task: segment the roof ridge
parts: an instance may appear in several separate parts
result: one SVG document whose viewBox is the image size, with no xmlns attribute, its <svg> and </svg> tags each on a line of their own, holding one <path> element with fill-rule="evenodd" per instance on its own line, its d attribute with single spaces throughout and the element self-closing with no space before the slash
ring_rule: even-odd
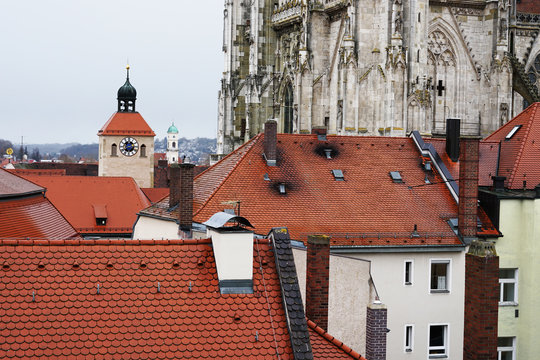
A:
<svg viewBox="0 0 540 360">
<path fill-rule="evenodd" d="M 247 155 L 253 148 L 253 147 L 261 137 L 263 133 L 259 133 L 259 134 L 237 149 L 229 154 L 227 157 L 223 158 L 220 162 L 229 156 L 246 146 L 250 143 L 250 146 L 235 164 L 228 172 L 223 178 L 223 179 L 219 184 L 212 192 L 208 198 L 207 198 L 193 215 L 193 217 L 199 214 L 206 205 L 214 196 L 227 180 L 234 171 L 239 165 L 245 159 Z M 202 173 L 197 176 L 197 178 L 208 170 L 211 168 L 209 168 Z"/>
<path fill-rule="evenodd" d="M 307 319 L 308 326 L 323 338 L 343 351 L 354 359 L 358 359 L 365 360 L 361 355 L 331 335 L 311 320 Z"/>
<path fill-rule="evenodd" d="M 17 246 L 69 246 L 92 245 L 200 245 L 211 244 L 211 238 L 203 239 L 187 239 L 153 240 L 121 239 L 60 239 L 56 240 L 50 239 L 38 239 L 34 238 L 18 239 L 10 239 L 2 238 L 0 241 L 0 246 L 10 245 Z"/>
<path fill-rule="evenodd" d="M 533 103 L 528 107 L 505 124 L 496 130 L 483 140 L 484 141 L 490 141 L 490 139 L 494 137 L 508 127 L 510 127 L 512 123 L 516 122 L 520 117 L 520 115 L 523 115 L 529 111 L 532 111 L 532 107 L 539 103 Z"/>
<path fill-rule="evenodd" d="M 513 167 L 510 178 L 508 182 L 508 186 L 512 188 L 514 180 L 515 179 L 517 170 L 522 159 L 522 155 L 524 151 L 526 141 L 528 137 L 531 127 L 533 118 L 536 112 L 539 103 L 535 102 L 535 103 L 531 104 L 528 109 L 531 108 L 530 113 L 528 117 L 526 117 L 527 121 L 526 122 L 526 127 L 524 130 L 524 134 L 521 142 L 519 145 L 519 149 L 517 153 L 516 160 Z"/>
</svg>

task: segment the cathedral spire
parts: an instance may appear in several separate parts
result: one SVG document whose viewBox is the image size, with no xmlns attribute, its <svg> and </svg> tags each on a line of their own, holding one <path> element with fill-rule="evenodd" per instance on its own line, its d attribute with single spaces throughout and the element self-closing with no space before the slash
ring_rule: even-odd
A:
<svg viewBox="0 0 540 360">
<path fill-rule="evenodd" d="M 131 84 L 129 80 L 129 73 L 130 67 L 128 64 L 126 67 L 126 81 L 123 86 L 119 88 L 117 95 L 118 105 L 118 112 L 135 112 L 136 90 Z"/>
</svg>

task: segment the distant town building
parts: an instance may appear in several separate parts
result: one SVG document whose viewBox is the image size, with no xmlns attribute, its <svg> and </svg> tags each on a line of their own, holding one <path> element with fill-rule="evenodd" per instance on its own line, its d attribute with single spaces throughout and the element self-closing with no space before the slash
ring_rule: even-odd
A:
<svg viewBox="0 0 540 360">
<path fill-rule="evenodd" d="M 167 132 L 167 158 L 168 164 L 178 163 L 179 152 L 178 149 L 178 130 L 175 126 L 173 121 Z"/>
<path fill-rule="evenodd" d="M 126 82 L 118 91 L 118 109 L 98 132 L 99 142 L 99 176 L 125 176 L 132 177 L 140 187 L 153 187 L 154 175 L 154 138 L 155 134 L 135 107 L 136 97 L 136 91 L 129 81 L 129 67 L 128 65 Z"/>
</svg>

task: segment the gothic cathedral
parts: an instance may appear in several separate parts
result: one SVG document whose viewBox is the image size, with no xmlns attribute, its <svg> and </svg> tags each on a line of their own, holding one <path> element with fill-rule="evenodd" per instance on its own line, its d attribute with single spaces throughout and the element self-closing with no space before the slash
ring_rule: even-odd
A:
<svg viewBox="0 0 540 360">
<path fill-rule="evenodd" d="M 522 110 L 524 105 L 538 100 L 538 84 L 540 80 L 540 6 L 533 0 L 289 0 L 225 0 L 223 42 L 225 64 L 219 97 L 218 134 L 218 153 L 227 154 L 261 131 L 266 120 L 272 118 L 278 121 L 278 131 L 288 133 L 310 133 L 313 128 L 325 127 L 329 134 L 403 136 L 416 129 L 426 136 L 444 135 L 446 118 L 461 118 L 461 134 L 487 136 Z"/>
<path fill-rule="evenodd" d="M 99 142 L 99 176 L 121 176 L 132 177 L 140 187 L 147 188 L 153 187 L 154 171 L 154 133 L 141 115 L 135 109 L 136 91 L 129 81 L 129 67 L 128 65 L 126 83 L 117 91 L 118 109 L 98 132 Z"/>
</svg>

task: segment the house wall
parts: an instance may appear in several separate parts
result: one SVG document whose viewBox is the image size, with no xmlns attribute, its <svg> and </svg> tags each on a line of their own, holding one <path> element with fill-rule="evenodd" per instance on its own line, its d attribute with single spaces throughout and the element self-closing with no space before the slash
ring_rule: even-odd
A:
<svg viewBox="0 0 540 360">
<path fill-rule="evenodd" d="M 142 216 L 140 216 L 136 222 L 133 232 L 133 239 L 180 239 L 179 231 L 179 227 L 177 223 L 173 221 L 166 221 L 158 219 Z"/>
<path fill-rule="evenodd" d="M 428 358 L 428 348 L 429 324 L 448 324 L 448 358 L 455 360 L 463 358 L 464 295 L 465 263 L 465 251 L 454 252 L 390 253 L 386 252 L 374 253 L 357 253 L 349 255 L 371 261 L 371 274 L 381 301 L 388 307 L 388 327 L 389 331 L 387 339 L 387 359 L 424 360 Z M 450 291 L 446 293 L 430 293 L 430 260 L 450 260 Z M 405 325 L 413 325 L 413 351 L 405 352 Z M 412 285 L 404 285 L 405 260 L 413 260 Z"/>
<path fill-rule="evenodd" d="M 328 333 L 361 354 L 365 354 L 366 328 L 366 315 L 368 303 L 373 302 L 375 295 L 370 284 L 370 262 L 346 256 L 330 255 L 330 271 L 328 329 Z M 305 307 L 306 267 L 306 250 L 293 248 L 293 252 L 302 297 Z"/>
<path fill-rule="evenodd" d="M 538 259 L 540 252 L 538 241 L 540 237 L 540 199 L 508 199 L 500 201 L 500 230 L 504 236 L 496 241 L 496 251 L 499 256 L 500 268 L 518 268 L 518 305 L 499 306 L 499 316 L 498 337 L 516 336 L 516 359 L 532 359 L 537 357 L 540 350 L 540 343 L 537 339 L 537 331 L 540 327 L 540 289 L 537 276 L 540 272 L 540 263 Z M 516 310 L 520 311 L 516 318 Z"/>
</svg>

